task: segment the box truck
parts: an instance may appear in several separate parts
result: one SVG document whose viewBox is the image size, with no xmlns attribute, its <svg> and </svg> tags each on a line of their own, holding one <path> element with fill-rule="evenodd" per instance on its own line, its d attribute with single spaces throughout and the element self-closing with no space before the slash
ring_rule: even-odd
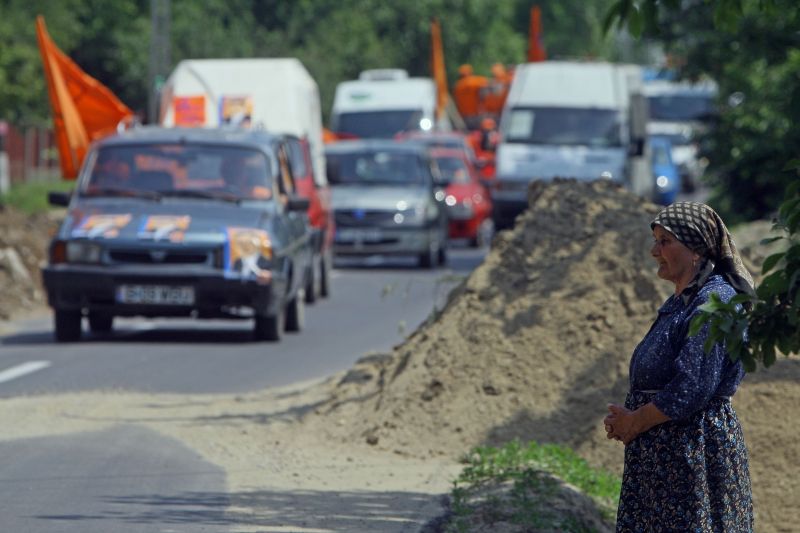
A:
<svg viewBox="0 0 800 533">
<path fill-rule="evenodd" d="M 642 92 L 641 67 L 600 62 L 545 61 L 518 65 L 501 118 L 499 140 L 496 157 L 496 177 L 492 192 L 495 225 L 499 229 L 511 227 L 517 215 L 527 208 L 527 189 L 531 181 L 561 177 L 588 180 L 603 178 L 618 181 L 638 194 L 649 197 L 653 190 L 652 168 L 649 162 L 646 138 L 647 108 Z"/>
<path fill-rule="evenodd" d="M 437 130 L 448 131 L 452 129 L 451 122 L 447 115 L 437 118 L 437 95 L 435 83 L 431 78 L 409 77 L 407 71 L 400 69 L 374 69 L 364 71 L 359 75 L 359 79 L 341 82 L 337 85 L 331 115 L 331 128 L 339 137 L 372 138 L 392 138 L 398 133 L 408 131 L 426 131 Z"/>
</svg>

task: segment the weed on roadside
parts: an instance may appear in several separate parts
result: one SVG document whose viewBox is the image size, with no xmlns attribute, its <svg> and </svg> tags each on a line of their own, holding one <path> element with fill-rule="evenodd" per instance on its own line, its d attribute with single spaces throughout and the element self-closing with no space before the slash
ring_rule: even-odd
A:
<svg viewBox="0 0 800 533">
<path fill-rule="evenodd" d="M 610 530 L 617 504 L 621 480 L 612 474 L 594 469 L 572 450 L 561 445 L 531 442 L 526 445 L 513 441 L 500 448 L 490 447 L 477 447 L 464 459 L 465 467 L 453 484 L 450 505 L 451 510 L 448 523 L 442 530 L 451 533 L 465 533 L 477 531 L 516 531 L 535 532 L 558 531 L 580 533 Z"/>
</svg>

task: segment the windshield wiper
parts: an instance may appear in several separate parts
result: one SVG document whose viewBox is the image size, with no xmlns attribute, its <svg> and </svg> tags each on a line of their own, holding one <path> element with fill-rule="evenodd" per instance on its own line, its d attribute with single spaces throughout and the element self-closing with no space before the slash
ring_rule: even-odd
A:
<svg viewBox="0 0 800 533">
<path fill-rule="evenodd" d="M 197 198 L 221 200 L 233 203 L 240 203 L 243 198 L 234 194 L 222 191 L 195 190 L 191 189 L 185 189 L 181 190 L 176 190 L 166 191 L 162 193 L 164 196 Z"/>
<path fill-rule="evenodd" d="M 86 197 L 118 197 L 141 198 L 157 201 L 161 199 L 162 195 L 161 193 L 155 191 L 134 189 L 110 188 L 94 188 L 92 189 L 81 192 L 80 195 Z"/>
</svg>

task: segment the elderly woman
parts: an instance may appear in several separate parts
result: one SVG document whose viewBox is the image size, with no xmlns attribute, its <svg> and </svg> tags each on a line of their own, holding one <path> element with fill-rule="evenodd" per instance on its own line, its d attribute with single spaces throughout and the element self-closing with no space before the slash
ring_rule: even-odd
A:
<svg viewBox="0 0 800 533">
<path fill-rule="evenodd" d="M 694 337 L 687 335 L 690 322 L 713 292 L 726 302 L 737 293 L 753 293 L 752 278 L 743 266 L 726 226 L 714 210 L 702 203 L 678 202 L 663 209 L 650 224 L 655 238 L 651 254 L 658 264 L 658 276 L 673 283 L 676 290 L 661 307 L 650 330 L 634 351 L 630 365 L 630 389 L 624 406 L 609 404 L 609 414 L 604 420 L 608 438 L 625 443 L 625 463 L 617 521 L 617 532 L 745 532 L 753 530 L 753 511 L 747 453 L 740 424 L 730 401 L 744 375 L 742 363 L 731 361 L 723 343 L 716 343 L 710 353 L 705 353 L 703 346 L 708 333 L 707 325 Z"/>
</svg>

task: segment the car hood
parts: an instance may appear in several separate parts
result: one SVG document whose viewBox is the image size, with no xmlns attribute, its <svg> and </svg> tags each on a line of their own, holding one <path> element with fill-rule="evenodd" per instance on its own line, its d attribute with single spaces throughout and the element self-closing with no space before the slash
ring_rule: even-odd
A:
<svg viewBox="0 0 800 533">
<path fill-rule="evenodd" d="M 431 197 L 430 191 L 424 187 L 411 187 L 351 186 L 337 186 L 332 189 L 332 204 L 334 209 L 359 209 L 382 210 L 397 210 L 399 202 L 404 202 L 409 207 L 422 204 L 428 201 Z"/>
<path fill-rule="evenodd" d="M 261 203 L 258 207 L 217 202 L 175 200 L 165 199 L 159 202 L 124 199 L 83 199 L 70 208 L 61 230 L 61 238 L 115 239 L 121 241 L 157 241 L 191 243 L 211 243 L 224 242 L 228 228 L 235 227 L 269 229 L 270 214 Z"/>
<path fill-rule="evenodd" d="M 596 148 L 583 146 L 535 145 L 508 143 L 501 145 L 498 151 L 496 173 L 499 179 L 517 180 L 550 179 L 556 177 L 575 178 L 581 180 L 591 180 L 599 178 L 606 172 L 610 172 L 613 180 L 620 181 L 624 180 L 625 150 L 621 148 Z"/>
</svg>

